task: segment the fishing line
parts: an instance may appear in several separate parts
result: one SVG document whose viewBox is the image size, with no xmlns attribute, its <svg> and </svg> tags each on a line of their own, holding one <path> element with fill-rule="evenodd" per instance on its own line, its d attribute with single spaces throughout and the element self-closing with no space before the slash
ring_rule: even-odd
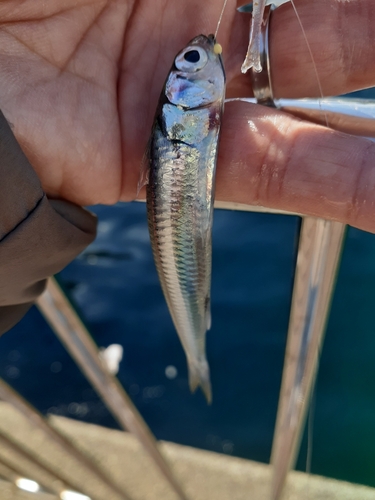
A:
<svg viewBox="0 0 375 500">
<path fill-rule="evenodd" d="M 216 41 L 218 31 L 220 26 L 224 11 L 226 7 L 228 0 L 224 0 L 223 6 L 221 11 L 217 26 L 214 36 Z"/>
<path fill-rule="evenodd" d="M 322 98 L 323 100 L 324 96 L 317 68 L 310 44 L 308 40 L 306 32 L 304 28 L 300 17 L 297 11 L 294 0 L 290 0 L 292 7 L 294 11 L 299 24 L 309 52 L 312 62 L 321 98 Z M 319 102 L 319 106 L 322 114 L 324 114 L 326 125 L 329 129 L 329 125 L 327 113 L 322 111 L 321 102 Z"/>
</svg>

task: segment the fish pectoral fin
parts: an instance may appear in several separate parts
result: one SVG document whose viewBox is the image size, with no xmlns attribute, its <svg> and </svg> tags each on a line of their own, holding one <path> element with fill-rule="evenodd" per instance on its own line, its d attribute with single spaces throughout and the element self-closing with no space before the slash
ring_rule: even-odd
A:
<svg viewBox="0 0 375 500">
<path fill-rule="evenodd" d="M 210 297 L 206 297 L 205 308 L 205 309 L 206 329 L 209 330 L 211 329 L 211 304 Z"/>
<path fill-rule="evenodd" d="M 212 395 L 210 379 L 209 367 L 207 361 L 205 360 L 201 362 L 192 362 L 188 360 L 189 380 L 189 386 L 192 393 L 194 393 L 199 386 L 202 390 L 206 398 L 208 404 L 212 404 Z"/>
</svg>

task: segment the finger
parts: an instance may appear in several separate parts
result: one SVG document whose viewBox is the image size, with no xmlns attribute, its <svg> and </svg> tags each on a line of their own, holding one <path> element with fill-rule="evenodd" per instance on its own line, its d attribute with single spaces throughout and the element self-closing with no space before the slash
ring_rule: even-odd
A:
<svg viewBox="0 0 375 500">
<path fill-rule="evenodd" d="M 324 96 L 341 94 L 368 87 L 375 86 L 375 13 L 375 4 L 373 0 L 350 1 L 326 0 L 294 0 L 295 8 L 300 19 L 301 25 L 290 1 L 276 9 L 272 14 L 269 28 L 271 73 L 274 93 L 275 97 L 320 97 L 322 92 Z M 249 95 L 250 77 L 236 77 L 239 73 L 239 68 L 245 53 L 248 40 L 248 21 L 245 14 L 237 14 L 235 22 L 234 34 L 232 38 L 230 71 L 228 90 L 233 95 Z M 239 50 L 240 45 L 245 47 Z"/>
<path fill-rule="evenodd" d="M 371 232 L 375 232 L 375 144 L 368 140 L 344 134 L 316 125 L 301 121 L 288 115 L 264 107 L 238 102 L 234 102 L 227 105 L 221 137 L 216 189 L 216 199 L 279 209 L 343 222 Z"/>
</svg>

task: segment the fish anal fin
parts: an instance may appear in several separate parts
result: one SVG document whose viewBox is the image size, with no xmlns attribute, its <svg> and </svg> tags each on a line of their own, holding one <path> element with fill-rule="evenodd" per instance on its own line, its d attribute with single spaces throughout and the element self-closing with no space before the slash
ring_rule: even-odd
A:
<svg viewBox="0 0 375 500">
<path fill-rule="evenodd" d="M 207 331 L 211 329 L 211 301 L 209 295 L 207 298 L 206 296 L 205 309 L 206 327 Z"/>
</svg>

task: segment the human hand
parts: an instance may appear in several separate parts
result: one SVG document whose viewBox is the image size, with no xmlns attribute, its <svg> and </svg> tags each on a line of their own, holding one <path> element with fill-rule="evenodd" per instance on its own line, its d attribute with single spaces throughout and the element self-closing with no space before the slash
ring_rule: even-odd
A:
<svg viewBox="0 0 375 500">
<path fill-rule="evenodd" d="M 7 0 L 0 4 L 0 105 L 22 147 L 39 175 L 44 189 L 50 196 L 62 197 L 79 204 L 108 203 L 135 198 L 142 156 L 148 138 L 159 94 L 175 55 L 195 35 L 214 31 L 223 0 L 201 3 L 193 0 L 139 1 L 122 0 L 84 2 L 75 0 L 43 2 L 39 0 Z M 243 103 L 228 103 L 226 107 L 221 141 L 216 193 L 218 199 L 267 206 L 332 218 L 375 231 L 371 201 L 375 180 L 372 167 L 375 156 L 373 143 L 294 119 L 282 113 Z M 297 0 L 296 5 L 313 52 L 324 95 L 343 93 L 375 84 L 374 51 L 375 14 L 371 0 L 350 3 L 337 0 Z M 275 96 L 292 97 L 320 95 L 310 55 L 292 6 L 287 4 L 274 11 L 271 27 L 271 68 Z M 248 40 L 249 18 L 235 12 L 234 0 L 229 0 L 218 37 L 223 47 L 227 72 L 228 96 L 251 96 L 250 78 L 239 73 Z"/>
<path fill-rule="evenodd" d="M 217 197 L 246 204 L 259 205 L 341 221 L 369 231 L 375 231 L 374 216 L 375 144 L 367 140 L 340 133 L 305 122 L 301 122 L 276 111 L 255 106 L 245 109 L 239 102 L 226 107 L 225 130 L 235 132 L 235 138 L 223 133 L 221 145 L 222 163 L 229 165 L 225 170 L 219 170 Z M 292 5 L 284 5 L 272 14 L 270 30 L 271 75 L 275 97 L 317 97 L 341 94 L 375 85 L 375 69 L 373 63 L 375 52 L 374 36 L 375 32 L 374 18 L 375 14 L 372 2 L 310 1 L 294 1 L 310 46 L 311 54 Z M 238 78 L 238 92 L 246 94 L 246 83 Z"/>
<path fill-rule="evenodd" d="M 143 154 L 146 146 L 161 88 L 177 52 L 196 34 L 214 30 L 222 7 L 221 0 L 200 5 L 192 0 L 66 0 L 62 2 L 58 0 L 6 0 L 0 3 L 0 106 L 22 148 L 34 167 L 48 196 L 61 197 L 79 204 L 111 203 L 134 198 Z M 235 12 L 235 6 L 232 0 L 226 16 L 224 34 L 229 31 L 229 26 Z"/>
</svg>

